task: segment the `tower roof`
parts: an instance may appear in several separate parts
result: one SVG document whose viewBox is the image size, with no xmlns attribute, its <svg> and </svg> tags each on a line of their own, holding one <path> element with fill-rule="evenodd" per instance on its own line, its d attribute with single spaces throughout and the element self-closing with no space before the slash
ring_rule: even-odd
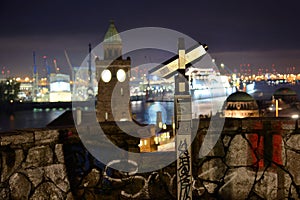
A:
<svg viewBox="0 0 300 200">
<path fill-rule="evenodd" d="M 274 96 L 297 96 L 297 93 L 293 90 L 289 88 L 284 87 L 282 88 L 277 89 L 274 93 Z"/>
<path fill-rule="evenodd" d="M 255 101 L 253 97 L 245 92 L 241 92 L 239 91 L 234 93 L 233 93 L 230 95 L 228 97 L 226 101 L 229 102 L 250 102 Z"/>
<path fill-rule="evenodd" d="M 116 28 L 113 20 L 110 20 L 110 24 L 108 29 L 105 35 L 104 40 L 105 43 L 121 43 L 122 41 L 120 36 Z"/>
<path fill-rule="evenodd" d="M 256 100 L 250 95 L 245 92 L 242 92 L 238 91 L 234 93 L 228 96 L 228 97 L 225 104 L 224 102 L 224 109 L 226 110 L 235 111 L 233 110 L 240 111 L 256 111 L 258 110 L 258 106 Z"/>
</svg>

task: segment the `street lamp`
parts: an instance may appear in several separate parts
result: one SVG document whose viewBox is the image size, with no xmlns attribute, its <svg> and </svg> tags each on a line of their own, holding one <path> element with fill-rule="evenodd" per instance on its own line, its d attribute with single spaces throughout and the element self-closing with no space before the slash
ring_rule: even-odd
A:
<svg viewBox="0 0 300 200">
<path fill-rule="evenodd" d="M 295 119 L 295 130 L 299 129 L 298 128 L 298 123 L 299 115 L 298 114 L 294 114 L 290 117 L 293 119 Z"/>
</svg>

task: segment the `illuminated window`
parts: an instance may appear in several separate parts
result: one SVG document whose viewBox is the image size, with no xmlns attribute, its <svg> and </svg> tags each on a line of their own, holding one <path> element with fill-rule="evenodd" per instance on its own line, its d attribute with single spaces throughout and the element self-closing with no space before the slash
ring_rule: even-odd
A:
<svg viewBox="0 0 300 200">
<path fill-rule="evenodd" d="M 101 79 L 104 80 L 102 81 L 106 83 L 110 81 L 112 76 L 110 71 L 108 69 L 104 69 L 106 70 L 103 70 L 101 74 Z"/>
<path fill-rule="evenodd" d="M 126 73 L 123 69 L 119 69 L 117 72 L 117 78 L 119 82 L 124 82 L 126 78 Z"/>
</svg>

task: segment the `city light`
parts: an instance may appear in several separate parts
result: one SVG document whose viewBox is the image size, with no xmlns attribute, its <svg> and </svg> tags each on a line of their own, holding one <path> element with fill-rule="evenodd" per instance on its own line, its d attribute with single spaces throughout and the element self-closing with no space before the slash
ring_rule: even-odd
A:
<svg viewBox="0 0 300 200">
<path fill-rule="evenodd" d="M 290 117 L 293 119 L 298 119 L 299 117 L 299 115 L 298 114 L 294 114 Z"/>
</svg>

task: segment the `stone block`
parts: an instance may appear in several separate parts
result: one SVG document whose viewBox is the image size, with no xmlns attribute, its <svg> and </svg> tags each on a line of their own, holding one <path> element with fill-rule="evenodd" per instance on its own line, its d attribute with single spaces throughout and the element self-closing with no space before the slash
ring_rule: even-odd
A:
<svg viewBox="0 0 300 200">
<path fill-rule="evenodd" d="M 242 125 L 243 129 L 249 130 L 253 131 L 251 130 L 262 130 L 263 128 L 263 121 L 258 119 L 251 119 L 247 118 L 246 120 L 242 120 Z"/>
<path fill-rule="evenodd" d="M 294 130 L 295 128 L 295 120 L 283 120 L 277 119 L 273 119 L 269 121 L 267 122 L 269 122 L 271 126 L 270 128 L 273 130 Z M 263 127 L 266 128 L 268 127 Z"/>
<path fill-rule="evenodd" d="M 288 198 L 292 199 L 293 194 L 292 193 L 291 187 L 292 187 L 291 183 L 292 181 L 290 175 L 286 173 L 282 170 L 280 170 L 280 173 L 284 174 L 282 175 L 284 176 L 279 176 L 279 179 L 282 178 L 284 179 L 279 181 L 282 181 L 283 183 L 283 185 L 280 185 L 280 182 L 279 185 L 278 189 L 282 196 L 277 195 L 277 199 L 288 199 Z"/>
<path fill-rule="evenodd" d="M 63 144 L 56 144 L 55 147 L 55 154 L 57 159 L 59 163 L 65 163 L 64 156 L 63 148 Z"/>
<path fill-rule="evenodd" d="M 22 149 L 15 149 L 17 150 L 11 149 L 7 149 L 9 150 L 3 151 L 1 152 L 2 156 L 2 160 L 1 177 L 1 182 L 5 182 L 19 167 L 22 163 L 24 159 L 24 154 Z"/>
<path fill-rule="evenodd" d="M 225 183 L 223 184 L 219 190 L 219 195 L 224 199 L 230 199 L 234 200 L 247 199 L 248 196 L 251 190 L 254 183 L 254 180 L 255 176 L 254 172 L 250 170 L 250 168 L 245 167 L 241 167 L 239 168 L 229 169 L 224 179 Z"/>
<path fill-rule="evenodd" d="M 298 135 L 291 135 L 291 137 L 287 140 L 286 145 L 291 148 L 295 150 L 300 150 L 300 134 L 296 134 Z"/>
<path fill-rule="evenodd" d="M 282 165 L 285 166 L 287 165 L 287 149 L 284 143 L 283 139 L 282 138 L 282 142 L 281 149 L 282 147 L 281 155 L 282 161 Z"/>
<path fill-rule="evenodd" d="M 214 181 L 220 181 L 225 175 L 226 170 L 227 168 L 225 164 L 223 162 L 221 158 L 215 158 L 217 159 L 212 159 L 205 162 L 203 164 L 199 169 L 198 172 L 198 177 L 205 180 Z"/>
<path fill-rule="evenodd" d="M 58 188 L 65 192 L 66 192 L 70 189 L 70 185 L 68 179 L 65 166 L 62 164 L 55 164 L 48 166 L 44 168 L 45 172 L 45 177 L 50 179 Z"/>
<path fill-rule="evenodd" d="M 26 161 L 23 165 L 24 168 L 37 167 L 45 166 L 50 164 L 53 163 L 53 153 L 50 147 L 48 146 L 41 146 L 37 147 L 34 147 L 30 149 L 29 149 Z"/>
<path fill-rule="evenodd" d="M 53 183 L 49 182 L 44 182 L 46 183 L 43 183 L 36 189 L 34 193 L 30 199 L 31 200 L 51 199 L 59 200 L 63 200 L 64 198 L 62 191 L 59 190 Z"/>
<path fill-rule="evenodd" d="M 32 183 L 34 187 L 38 186 L 43 180 L 44 176 L 44 168 L 42 167 L 38 167 L 40 168 L 28 169 L 26 171 L 27 175 L 29 179 Z"/>
<path fill-rule="evenodd" d="M 289 120 L 285 121 L 282 121 L 282 129 L 285 130 L 291 130 L 295 129 L 296 121 L 294 120 Z"/>
<path fill-rule="evenodd" d="M 214 183 L 206 182 L 204 180 L 203 184 L 206 189 L 208 192 L 208 193 L 213 194 L 218 186 L 218 185 Z"/>
<path fill-rule="evenodd" d="M 29 196 L 31 189 L 31 184 L 28 179 L 24 175 L 19 173 L 15 173 L 10 177 L 9 184 L 11 192 L 11 199 L 16 200 L 27 200 Z"/>
<path fill-rule="evenodd" d="M 296 189 L 292 184 L 291 187 L 291 196 L 290 194 L 289 199 L 299 199 L 299 197 L 298 193 Z"/>
<path fill-rule="evenodd" d="M 294 181 L 296 185 L 300 186 L 300 154 L 290 150 L 287 150 L 287 165 L 286 167 L 287 169 L 293 177 L 293 181 Z"/>
<path fill-rule="evenodd" d="M 59 134 L 58 130 L 38 130 L 34 132 L 35 142 L 36 145 L 47 144 L 49 144 L 55 142 L 59 140 Z"/>
<path fill-rule="evenodd" d="M 240 135 L 235 135 L 230 144 L 226 157 L 226 163 L 227 165 L 236 167 L 241 166 L 247 166 L 248 164 L 248 149 L 250 148 L 248 143 L 247 140 Z"/>
<path fill-rule="evenodd" d="M 0 142 L 1 146 L 12 145 L 19 145 L 24 144 L 33 143 L 34 139 L 33 137 L 33 133 L 23 132 L 21 132 L 17 134 L 6 135 L 0 136 Z"/>
<path fill-rule="evenodd" d="M 255 185 L 254 190 L 257 195 L 264 199 L 276 199 L 277 197 L 278 186 L 277 183 L 277 175 L 275 172 L 271 172 L 269 169 L 268 171 L 258 172 L 260 174 L 264 173 L 263 174 L 263 178 L 259 179 L 259 180 Z M 262 176 L 261 174 L 260 176 Z"/>
</svg>

